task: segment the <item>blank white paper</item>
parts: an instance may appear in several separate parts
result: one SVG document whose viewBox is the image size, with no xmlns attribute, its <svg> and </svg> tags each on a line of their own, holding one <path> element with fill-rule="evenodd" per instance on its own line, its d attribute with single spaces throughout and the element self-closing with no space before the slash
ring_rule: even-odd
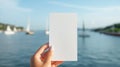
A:
<svg viewBox="0 0 120 67">
<path fill-rule="evenodd" d="M 52 47 L 53 51 L 53 55 L 52 60 L 55 61 L 59 61 L 57 60 L 62 61 L 77 61 L 77 24 L 78 20 L 77 18 L 77 14 L 73 13 L 51 13 L 49 17 L 49 21 L 50 23 L 49 28 L 50 26 L 49 42 Z"/>
</svg>

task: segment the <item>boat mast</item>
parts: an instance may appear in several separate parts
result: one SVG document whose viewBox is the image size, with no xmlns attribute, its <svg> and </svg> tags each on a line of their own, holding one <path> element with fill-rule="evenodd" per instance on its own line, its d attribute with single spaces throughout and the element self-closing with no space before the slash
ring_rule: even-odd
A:
<svg viewBox="0 0 120 67">
<path fill-rule="evenodd" d="M 83 19 L 82 26 L 82 31 L 85 32 L 85 28 L 84 21 Z"/>
</svg>

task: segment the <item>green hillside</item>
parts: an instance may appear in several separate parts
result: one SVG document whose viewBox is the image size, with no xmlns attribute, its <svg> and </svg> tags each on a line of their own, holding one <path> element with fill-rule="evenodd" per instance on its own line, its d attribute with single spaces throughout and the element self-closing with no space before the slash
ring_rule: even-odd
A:
<svg viewBox="0 0 120 67">
<path fill-rule="evenodd" d="M 20 26 L 17 26 L 9 24 L 5 24 L 1 22 L 0 23 L 0 30 L 4 31 L 4 29 L 5 31 L 8 25 L 9 25 L 12 30 L 13 30 L 14 26 L 17 30 L 23 30 L 24 28 Z"/>
<path fill-rule="evenodd" d="M 105 32 L 120 32 L 120 23 L 118 23 L 111 25 L 107 26 L 104 28 L 100 28 L 94 29 L 94 31 Z"/>
</svg>

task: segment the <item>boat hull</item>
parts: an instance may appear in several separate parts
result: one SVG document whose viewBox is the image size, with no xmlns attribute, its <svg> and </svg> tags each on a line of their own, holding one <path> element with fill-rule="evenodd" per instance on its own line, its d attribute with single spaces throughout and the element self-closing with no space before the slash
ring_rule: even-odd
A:
<svg viewBox="0 0 120 67">
<path fill-rule="evenodd" d="M 35 33 L 33 32 L 26 32 L 27 35 L 31 35 Z"/>
<path fill-rule="evenodd" d="M 82 35 L 77 35 L 80 37 L 90 37 L 90 36 L 86 34 L 87 35 L 84 34 Z"/>
<path fill-rule="evenodd" d="M 12 35 L 16 33 L 14 32 L 10 31 L 12 32 L 8 31 L 3 32 L 7 35 Z"/>
</svg>

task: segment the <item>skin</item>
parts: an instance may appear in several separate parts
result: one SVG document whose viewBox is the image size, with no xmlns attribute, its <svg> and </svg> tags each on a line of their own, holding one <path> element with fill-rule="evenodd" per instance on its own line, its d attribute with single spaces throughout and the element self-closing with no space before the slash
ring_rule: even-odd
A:
<svg viewBox="0 0 120 67">
<path fill-rule="evenodd" d="M 49 43 L 45 44 L 39 48 L 33 56 L 32 55 L 30 66 L 33 67 L 56 67 L 63 63 L 63 61 L 51 61 L 52 55 L 53 55 L 53 51 L 51 49 L 48 45 L 48 44 Z"/>
</svg>

